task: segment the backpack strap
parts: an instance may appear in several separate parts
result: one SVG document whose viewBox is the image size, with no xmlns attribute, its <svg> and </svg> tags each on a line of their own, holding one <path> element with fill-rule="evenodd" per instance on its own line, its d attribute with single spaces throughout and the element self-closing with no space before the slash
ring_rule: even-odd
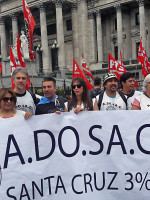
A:
<svg viewBox="0 0 150 200">
<path fill-rule="evenodd" d="M 128 109 L 127 104 L 127 99 L 123 93 L 122 92 L 118 92 L 121 97 L 125 103 L 126 105 L 126 111 Z"/>
<path fill-rule="evenodd" d="M 28 90 L 28 91 L 31 95 L 33 99 L 35 105 L 37 105 L 38 101 L 38 100 L 35 95 L 35 94 Z"/>
<path fill-rule="evenodd" d="M 98 107 L 100 111 L 101 108 L 102 101 L 103 99 L 104 91 L 100 91 L 102 92 L 99 94 L 98 103 Z"/>
</svg>

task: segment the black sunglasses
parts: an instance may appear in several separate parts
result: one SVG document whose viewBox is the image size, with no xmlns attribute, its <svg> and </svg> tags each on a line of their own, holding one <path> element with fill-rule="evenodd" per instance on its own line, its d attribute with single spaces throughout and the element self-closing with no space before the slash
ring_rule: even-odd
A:
<svg viewBox="0 0 150 200">
<path fill-rule="evenodd" d="M 80 84 L 76 84 L 78 85 L 72 85 L 72 89 L 75 89 L 77 86 L 77 88 L 81 88 L 83 86 Z"/>
<path fill-rule="evenodd" d="M 5 97 L 2 99 L 4 102 L 8 102 L 10 100 L 12 102 L 16 101 L 15 100 L 15 98 L 13 97 L 8 98 L 10 97 Z"/>
</svg>

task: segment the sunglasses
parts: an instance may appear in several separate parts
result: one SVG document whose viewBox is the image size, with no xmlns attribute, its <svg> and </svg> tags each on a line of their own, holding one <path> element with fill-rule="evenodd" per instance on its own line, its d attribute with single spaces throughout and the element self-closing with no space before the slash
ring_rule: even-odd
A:
<svg viewBox="0 0 150 200">
<path fill-rule="evenodd" d="M 15 98 L 13 97 L 8 98 L 10 97 L 4 97 L 2 100 L 5 102 L 9 102 L 7 101 L 14 102 L 15 100 Z"/>
<path fill-rule="evenodd" d="M 75 89 L 77 86 L 77 88 L 81 88 L 83 86 L 80 84 L 76 84 L 78 85 L 72 85 L 72 89 Z"/>
</svg>

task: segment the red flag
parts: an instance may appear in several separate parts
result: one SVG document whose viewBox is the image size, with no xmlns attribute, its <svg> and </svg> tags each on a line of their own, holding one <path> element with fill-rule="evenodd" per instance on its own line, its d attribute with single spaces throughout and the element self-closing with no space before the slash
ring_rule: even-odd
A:
<svg viewBox="0 0 150 200">
<path fill-rule="evenodd" d="M 18 60 L 22 68 L 26 68 L 26 65 L 24 61 L 23 55 L 21 50 L 21 46 L 19 36 L 19 34 L 17 34 L 17 52 Z"/>
<path fill-rule="evenodd" d="M 141 63 L 142 69 L 142 73 L 144 77 L 145 78 L 150 72 L 150 63 L 148 61 L 146 50 L 144 49 L 142 43 L 142 39 L 140 39 L 140 45 L 138 51 L 138 56 L 137 61 Z"/>
<path fill-rule="evenodd" d="M 15 58 L 13 54 L 11 46 L 9 47 L 10 55 L 10 63 L 11 77 L 12 89 L 16 88 L 15 87 L 12 76 L 12 74 L 15 68 L 17 67 Z"/>
<path fill-rule="evenodd" d="M 0 74 L 2 74 L 2 65 L 0 61 Z"/>
<path fill-rule="evenodd" d="M 92 74 L 89 69 L 89 66 L 88 68 L 84 58 L 84 54 L 82 52 L 82 64 L 83 72 L 91 77 L 93 80 L 94 82 L 94 78 Z"/>
<path fill-rule="evenodd" d="M 137 89 L 138 86 L 138 80 L 134 82 L 134 85 Z"/>
<path fill-rule="evenodd" d="M 116 61 L 114 57 L 113 58 L 111 54 L 108 54 L 109 59 L 108 62 L 108 72 L 116 73 L 115 74 L 119 80 L 120 78 L 120 77 L 123 73 L 127 72 L 127 71 L 124 66 L 123 66 L 117 61 Z"/>
<path fill-rule="evenodd" d="M 33 33 L 35 25 L 35 21 L 29 8 L 26 2 L 26 0 L 23 0 L 23 11 L 24 15 L 25 25 L 28 25 L 26 29 L 26 31 L 29 33 L 27 34 L 29 37 L 29 48 L 30 58 L 33 62 L 35 53 L 33 50 L 33 46 L 32 48 L 33 44 Z"/>
<path fill-rule="evenodd" d="M 87 78 L 85 76 L 79 66 L 75 59 L 73 57 L 73 71 L 72 78 L 80 77 L 85 80 L 86 84 L 87 84 L 88 90 L 94 89 L 93 88 L 91 84 Z"/>
</svg>

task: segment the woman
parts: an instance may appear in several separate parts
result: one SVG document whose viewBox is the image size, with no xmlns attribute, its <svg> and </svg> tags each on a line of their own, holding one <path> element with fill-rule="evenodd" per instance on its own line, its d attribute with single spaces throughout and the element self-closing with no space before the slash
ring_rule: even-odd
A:
<svg viewBox="0 0 150 200">
<path fill-rule="evenodd" d="M 76 114 L 80 112 L 80 111 L 87 110 L 98 110 L 98 108 L 96 100 L 94 98 L 93 103 L 89 95 L 88 89 L 86 83 L 82 78 L 78 77 L 76 79 L 75 77 L 72 81 L 71 88 L 72 86 L 72 97 L 70 101 L 65 103 L 65 112 L 74 111 Z"/>
<path fill-rule="evenodd" d="M 150 110 L 150 74 L 146 76 L 143 83 L 144 91 L 144 93 L 136 97 L 132 105 L 131 111 L 132 110 Z"/>
<path fill-rule="evenodd" d="M 25 117 L 23 118 L 27 119 L 32 116 L 32 114 L 28 112 L 25 113 L 24 111 L 16 110 L 15 111 L 15 107 L 17 99 L 15 94 L 13 90 L 11 89 L 4 88 L 0 89 L 0 118 L 4 118 L 19 117 Z"/>
</svg>

